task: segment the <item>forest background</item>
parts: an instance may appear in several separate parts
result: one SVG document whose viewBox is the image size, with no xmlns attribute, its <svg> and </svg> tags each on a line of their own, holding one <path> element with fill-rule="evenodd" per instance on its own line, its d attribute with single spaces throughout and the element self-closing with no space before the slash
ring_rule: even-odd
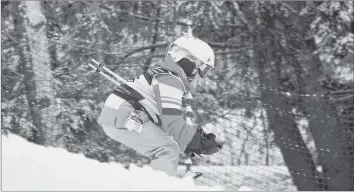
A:
<svg viewBox="0 0 354 192">
<path fill-rule="evenodd" d="M 216 67 L 199 90 L 185 98 L 186 120 L 195 125 L 203 126 L 208 131 L 215 131 L 226 146 L 220 153 L 210 157 L 192 159 L 194 165 L 213 166 L 252 166 L 261 170 L 260 166 L 286 166 L 291 181 L 298 190 L 354 190 L 353 121 L 353 27 L 353 1 L 309 1 L 269 1 L 132 1 L 1 1 L 1 120 L 2 134 L 10 133 L 19 135 L 36 144 L 64 148 L 73 153 L 82 153 L 87 157 L 103 162 L 134 163 L 140 165 L 146 164 L 148 160 L 126 147 L 108 138 L 96 122 L 103 102 L 116 86 L 94 72 L 86 64 L 93 58 L 103 63 L 113 71 L 126 79 L 131 79 L 141 74 L 163 57 L 167 45 L 176 38 L 189 33 L 209 43 L 216 53 Z M 214 173 L 219 182 L 229 183 L 228 176 L 223 173 Z M 276 181 L 270 180 L 266 183 L 276 185 Z M 182 155 L 181 164 L 188 158 Z"/>
</svg>

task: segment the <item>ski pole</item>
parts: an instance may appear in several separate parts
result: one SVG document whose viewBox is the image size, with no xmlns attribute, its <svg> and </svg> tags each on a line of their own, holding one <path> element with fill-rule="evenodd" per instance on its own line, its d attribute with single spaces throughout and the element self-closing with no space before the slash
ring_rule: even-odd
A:
<svg viewBox="0 0 354 192">
<path fill-rule="evenodd" d="M 95 60 L 91 58 L 91 61 L 97 65 L 99 66 L 97 67 L 93 66 L 90 62 L 88 65 L 97 71 L 94 71 L 99 73 L 112 82 L 118 86 L 122 84 L 118 82 L 106 74 L 102 71 L 101 71 L 102 69 L 106 71 L 120 81 L 124 84 L 130 87 L 134 90 L 141 94 L 142 96 L 151 102 L 155 104 L 157 103 L 152 99 L 152 98 L 148 96 L 144 93 L 138 89 L 133 86 L 129 85 L 127 81 L 115 73 L 113 72 L 102 64 Z"/>
<path fill-rule="evenodd" d="M 96 69 L 100 70 L 103 69 L 113 76 L 118 79 L 125 84 L 127 84 L 127 81 L 118 75 L 113 72 L 102 64 L 101 64 L 97 61 L 96 60 L 91 58 L 91 61 L 95 63 L 97 66 L 98 64 L 98 68 Z"/>
<path fill-rule="evenodd" d="M 99 73 L 109 80 L 118 86 L 119 86 L 122 84 L 118 82 L 109 76 L 104 73 L 105 72 L 99 71 L 97 69 L 97 68 L 91 64 L 89 63 L 88 65 L 94 69 L 96 69 L 97 71 L 95 71 Z"/>
</svg>

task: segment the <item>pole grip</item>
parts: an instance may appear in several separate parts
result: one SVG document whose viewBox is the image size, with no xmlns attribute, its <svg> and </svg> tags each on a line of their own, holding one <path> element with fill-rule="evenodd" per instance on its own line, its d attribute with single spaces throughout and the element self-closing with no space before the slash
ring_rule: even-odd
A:
<svg viewBox="0 0 354 192">
<path fill-rule="evenodd" d="M 98 71 L 95 72 L 98 73 L 99 73 L 112 82 L 118 86 L 119 86 L 122 84 L 120 83 L 104 73 L 101 71 L 99 69 Z M 89 63 L 88 65 L 94 69 L 96 69 L 97 70 L 97 68 L 91 64 Z"/>
</svg>

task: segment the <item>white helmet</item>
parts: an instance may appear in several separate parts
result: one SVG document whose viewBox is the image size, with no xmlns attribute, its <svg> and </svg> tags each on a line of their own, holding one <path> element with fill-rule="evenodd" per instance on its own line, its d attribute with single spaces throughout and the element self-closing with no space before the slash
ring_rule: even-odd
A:
<svg viewBox="0 0 354 192">
<path fill-rule="evenodd" d="M 190 52 L 192 55 L 201 61 L 205 64 L 210 65 L 208 66 L 214 67 L 215 57 L 214 52 L 210 46 L 205 42 L 195 37 L 191 36 L 184 36 L 186 37 L 181 37 L 177 39 L 172 43 L 179 46 L 183 48 Z"/>
<path fill-rule="evenodd" d="M 191 36 L 182 36 L 184 37 L 180 37 L 173 42 L 168 48 L 167 54 L 171 55 L 174 60 L 177 64 L 181 59 L 186 58 L 193 61 L 198 69 L 198 71 L 201 76 L 202 77 L 206 76 L 209 71 L 213 68 L 214 68 L 215 58 L 214 52 L 210 46 L 205 42 L 195 37 Z M 171 49 L 175 46 L 177 46 L 180 50 Z"/>
</svg>

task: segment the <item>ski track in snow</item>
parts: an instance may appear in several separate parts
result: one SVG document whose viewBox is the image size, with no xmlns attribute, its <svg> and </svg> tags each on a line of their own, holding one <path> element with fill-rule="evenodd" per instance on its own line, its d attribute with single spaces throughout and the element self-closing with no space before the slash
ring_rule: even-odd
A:
<svg viewBox="0 0 354 192">
<path fill-rule="evenodd" d="M 209 187 L 207 186 L 197 186 L 194 182 L 191 176 L 182 179 L 168 176 L 162 172 L 154 171 L 148 166 L 142 168 L 132 165 L 129 171 L 123 168 L 122 164 L 116 163 L 102 163 L 85 157 L 81 154 L 76 154 L 70 153 L 61 148 L 45 147 L 33 144 L 18 136 L 9 134 L 8 136 L 2 135 L 2 190 L 9 191 L 78 191 L 105 191 L 109 190 L 112 191 L 135 190 L 144 191 L 148 190 L 177 191 L 191 190 L 192 191 L 220 191 L 224 189 L 220 186 Z"/>
</svg>

